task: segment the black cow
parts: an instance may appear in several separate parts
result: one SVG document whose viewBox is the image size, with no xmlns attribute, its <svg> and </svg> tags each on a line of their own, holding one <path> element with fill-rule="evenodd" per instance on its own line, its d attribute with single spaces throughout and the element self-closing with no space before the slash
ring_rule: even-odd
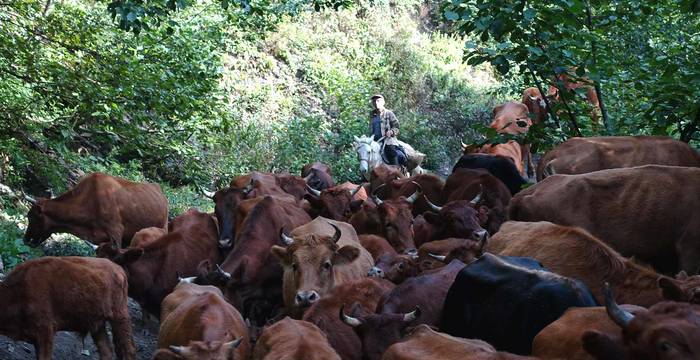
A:
<svg viewBox="0 0 700 360">
<path fill-rule="evenodd" d="M 530 354 L 533 338 L 546 326 L 557 319 L 570 307 L 596 306 L 596 302 L 589 289 L 583 283 L 544 270 L 536 265 L 528 266 L 527 262 L 520 262 L 516 265 L 494 255 L 487 253 L 460 271 L 447 294 L 439 327 L 445 332 L 454 336 L 480 339 L 488 342 L 499 350 L 524 355 Z"/>
<path fill-rule="evenodd" d="M 523 185 L 527 184 L 527 181 L 521 176 L 513 162 L 507 158 L 502 156 L 483 155 L 475 154 L 464 154 L 458 161 L 453 168 L 453 172 L 457 169 L 461 168 L 472 169 L 484 169 L 503 182 L 512 194 L 510 195 L 514 195 L 520 191 Z"/>
</svg>

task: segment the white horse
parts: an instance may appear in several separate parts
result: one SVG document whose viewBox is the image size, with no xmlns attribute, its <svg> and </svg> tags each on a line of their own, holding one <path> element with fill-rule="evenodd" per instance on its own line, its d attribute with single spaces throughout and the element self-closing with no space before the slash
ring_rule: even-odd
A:
<svg viewBox="0 0 700 360">
<path fill-rule="evenodd" d="M 373 136 L 362 136 L 360 137 L 354 136 L 354 146 L 357 153 L 360 164 L 360 172 L 365 179 L 369 180 L 369 170 L 385 163 L 381 154 L 382 148 L 380 143 L 373 140 Z M 407 169 L 411 175 L 415 175 L 425 173 L 425 170 L 419 167 L 425 157 L 425 154 L 418 152 L 411 146 L 399 140 L 399 144 L 405 149 L 407 156 Z"/>
</svg>

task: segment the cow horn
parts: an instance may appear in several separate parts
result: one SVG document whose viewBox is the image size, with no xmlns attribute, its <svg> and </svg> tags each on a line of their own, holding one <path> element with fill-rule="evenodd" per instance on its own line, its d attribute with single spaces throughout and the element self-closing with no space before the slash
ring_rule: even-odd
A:
<svg viewBox="0 0 700 360">
<path fill-rule="evenodd" d="M 172 346 L 173 345 L 169 346 L 169 348 L 171 351 L 178 355 L 181 355 L 186 351 L 187 347 L 183 346 Z"/>
<path fill-rule="evenodd" d="M 315 189 L 310 186 L 311 185 L 306 184 L 307 190 L 316 197 L 320 197 L 321 193 L 321 191 Z"/>
<path fill-rule="evenodd" d="M 634 315 L 624 310 L 615 302 L 610 285 L 607 281 L 604 287 L 605 304 L 606 310 L 610 318 L 618 325 L 624 330 L 628 325 L 634 318 Z"/>
<path fill-rule="evenodd" d="M 86 244 L 92 248 L 94 252 L 95 251 L 97 250 L 99 246 L 92 243 L 86 240 L 83 240 L 85 243 Z"/>
<path fill-rule="evenodd" d="M 462 151 L 466 150 L 468 146 L 468 145 L 461 141 L 460 140 L 461 146 Z"/>
<path fill-rule="evenodd" d="M 22 193 L 25 199 L 26 200 L 33 205 L 35 205 L 37 204 L 37 200 L 32 197 L 28 195 L 22 191 Z"/>
<path fill-rule="evenodd" d="M 335 244 L 336 243 L 340 240 L 342 233 L 341 235 L 341 230 L 334 224 L 329 222 L 329 226 L 330 224 L 335 230 L 332 240 Z"/>
<path fill-rule="evenodd" d="M 484 249 L 489 237 L 489 234 L 487 230 L 481 230 L 476 233 L 479 237 L 478 248 L 481 253 Z"/>
<path fill-rule="evenodd" d="M 194 283 L 196 277 L 188 277 L 184 278 L 178 277 L 178 283 Z"/>
<path fill-rule="evenodd" d="M 530 95 L 529 94 L 529 99 L 533 101 L 535 101 L 539 98 L 538 97 Z"/>
<path fill-rule="evenodd" d="M 359 319 L 349 316 L 344 313 L 344 305 L 342 305 L 339 311 L 339 316 L 342 322 L 353 327 L 356 327 L 362 324 L 362 323 Z"/>
<path fill-rule="evenodd" d="M 238 347 L 241 343 L 243 338 L 242 337 L 238 337 L 240 338 L 231 341 L 224 344 L 224 346 L 234 349 Z"/>
<path fill-rule="evenodd" d="M 442 207 L 434 204 L 426 197 L 428 196 L 424 196 L 425 199 L 428 205 L 431 209 L 432 210 L 439 213 L 442 209 Z"/>
<path fill-rule="evenodd" d="M 294 243 L 294 239 L 284 233 L 284 229 L 281 229 L 280 232 L 280 237 L 283 243 L 288 246 L 293 244 Z"/>
<path fill-rule="evenodd" d="M 358 187 L 353 190 L 350 190 L 350 194 L 352 198 L 353 197 L 361 190 L 362 186 L 361 184 L 357 186 Z"/>
<path fill-rule="evenodd" d="M 221 268 L 219 264 L 216 264 L 216 272 L 221 275 L 225 277 L 227 280 L 227 281 L 231 279 L 231 274 L 225 271 Z"/>
<path fill-rule="evenodd" d="M 215 194 L 215 192 L 209 191 L 205 189 L 205 188 L 201 186 L 197 186 L 197 187 L 201 194 L 208 198 L 213 199 Z"/>
<path fill-rule="evenodd" d="M 312 178 L 313 174 L 313 173 L 310 172 L 306 177 L 303 177 L 303 180 L 308 183 L 308 181 Z"/>
<path fill-rule="evenodd" d="M 469 202 L 473 205 L 477 205 L 482 199 L 483 191 L 483 187 L 480 183 L 480 192 Z"/>
<path fill-rule="evenodd" d="M 411 322 L 419 318 L 420 317 L 422 312 L 419 306 L 416 306 L 414 310 L 412 312 L 404 314 L 403 321 L 406 322 Z"/>
<path fill-rule="evenodd" d="M 410 203 L 414 203 L 418 197 L 422 195 L 423 193 L 422 187 L 417 182 L 413 181 L 410 181 L 417 186 L 417 188 L 415 192 L 409 197 L 406 200 Z"/>
<path fill-rule="evenodd" d="M 438 255 L 430 253 L 428 253 L 429 256 L 441 262 L 445 262 L 446 258 L 446 256 L 444 255 Z"/>
</svg>

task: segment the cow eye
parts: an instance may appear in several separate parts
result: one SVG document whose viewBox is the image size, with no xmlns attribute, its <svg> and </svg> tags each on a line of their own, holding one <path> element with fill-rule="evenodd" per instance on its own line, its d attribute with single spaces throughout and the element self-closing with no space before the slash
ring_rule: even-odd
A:
<svg viewBox="0 0 700 360">
<path fill-rule="evenodd" d="M 323 263 L 323 269 L 326 270 L 330 270 L 330 269 L 332 266 L 331 262 L 329 261 L 327 261 Z"/>
<path fill-rule="evenodd" d="M 401 270 L 403 270 L 405 266 L 404 267 L 404 263 L 399 263 L 398 265 L 398 269 Z"/>
<path fill-rule="evenodd" d="M 297 271 L 298 269 L 298 265 L 297 263 L 293 263 L 292 266 L 293 271 Z"/>
<path fill-rule="evenodd" d="M 664 341 L 659 344 L 659 348 L 661 352 L 666 352 L 670 351 L 673 347 L 670 342 L 666 341 Z"/>
</svg>

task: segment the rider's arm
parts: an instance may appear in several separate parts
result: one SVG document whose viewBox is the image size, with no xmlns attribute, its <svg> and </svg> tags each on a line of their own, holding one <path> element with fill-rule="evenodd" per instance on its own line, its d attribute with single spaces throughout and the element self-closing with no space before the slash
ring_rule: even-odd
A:
<svg viewBox="0 0 700 360">
<path fill-rule="evenodd" d="M 392 112 L 387 110 L 388 112 L 387 116 L 389 120 L 390 129 L 392 133 L 391 137 L 392 136 L 394 137 L 398 136 L 399 132 L 399 123 L 394 113 Z"/>
</svg>

